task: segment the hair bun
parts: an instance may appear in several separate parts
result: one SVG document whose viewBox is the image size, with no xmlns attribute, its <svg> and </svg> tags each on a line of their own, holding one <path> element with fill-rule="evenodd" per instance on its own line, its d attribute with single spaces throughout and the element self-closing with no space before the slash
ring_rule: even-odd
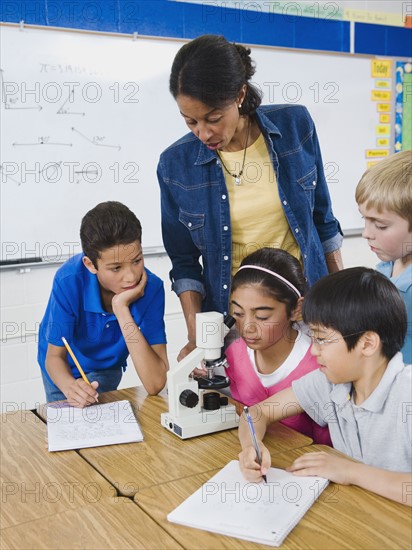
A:
<svg viewBox="0 0 412 550">
<path fill-rule="evenodd" d="M 239 44 L 234 44 L 235 47 L 241 59 L 245 69 L 245 76 L 246 80 L 250 80 L 250 79 L 255 73 L 256 68 L 254 63 L 251 58 L 251 49 Z"/>
</svg>

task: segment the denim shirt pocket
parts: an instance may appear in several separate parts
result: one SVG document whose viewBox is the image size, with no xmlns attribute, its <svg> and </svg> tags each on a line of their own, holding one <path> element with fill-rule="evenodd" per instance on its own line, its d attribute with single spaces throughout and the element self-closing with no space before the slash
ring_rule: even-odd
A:
<svg viewBox="0 0 412 550">
<path fill-rule="evenodd" d="M 315 165 L 306 175 L 298 179 L 297 178 L 297 182 L 305 192 L 308 201 L 312 212 L 313 212 L 314 208 L 315 200 L 315 193 L 317 182 L 317 168 Z"/>
<path fill-rule="evenodd" d="M 190 232 L 191 237 L 193 242 L 197 248 L 201 251 L 204 249 L 205 244 L 204 236 L 205 214 L 194 213 L 190 213 L 179 209 L 179 220 Z"/>
</svg>

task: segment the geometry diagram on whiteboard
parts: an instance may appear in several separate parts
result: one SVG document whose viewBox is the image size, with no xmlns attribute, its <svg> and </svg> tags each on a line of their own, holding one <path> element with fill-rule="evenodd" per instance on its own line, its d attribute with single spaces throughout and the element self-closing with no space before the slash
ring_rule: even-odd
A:
<svg viewBox="0 0 412 550">
<path fill-rule="evenodd" d="M 82 138 L 96 146 L 114 148 L 120 151 L 122 146 L 118 145 L 114 145 L 103 143 L 103 141 L 107 138 L 104 136 L 93 136 L 93 138 L 90 138 L 81 133 L 80 131 L 73 127 L 72 126 L 72 131 L 75 132 L 81 136 Z"/>
</svg>

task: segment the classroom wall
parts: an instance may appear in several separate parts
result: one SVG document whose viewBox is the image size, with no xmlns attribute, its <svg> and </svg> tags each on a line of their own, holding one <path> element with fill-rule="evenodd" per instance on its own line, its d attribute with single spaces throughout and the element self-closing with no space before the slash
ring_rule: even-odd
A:
<svg viewBox="0 0 412 550">
<path fill-rule="evenodd" d="M 53 277 L 60 264 L 42 266 L 9 268 L 0 270 L 2 337 L 0 349 L 0 406 L 2 411 L 35 408 L 37 403 L 43 403 L 45 399 L 37 358 L 37 337 L 38 325 L 45 310 L 51 287 Z M 170 364 L 175 364 L 177 355 L 186 342 L 186 327 L 177 296 L 171 291 L 168 276 L 170 261 L 165 254 L 146 257 L 145 262 L 148 268 L 161 277 L 165 284 L 166 304 L 165 321 L 168 344 L 168 352 Z M 345 237 L 342 250 L 345 267 L 360 265 L 374 267 L 378 260 L 361 237 Z M 133 367 L 130 364 L 123 377 L 120 387 L 129 387 L 141 384 Z"/>
<path fill-rule="evenodd" d="M 55 273 L 61 264 L 57 263 L 50 265 L 27 266 L 4 269 L 0 270 L 2 337 L 0 363 L 0 401 L 3 412 L 8 407 L 25 409 L 34 408 L 36 404 L 44 402 L 45 398 L 40 373 L 40 368 L 37 363 L 37 338 L 38 328 L 46 307 Z M 145 265 L 165 282 L 166 303 L 165 308 L 165 321 L 168 344 L 168 352 L 171 363 L 175 362 L 178 353 L 185 343 L 186 329 L 179 302 L 175 294 L 171 292 L 168 275 L 170 268 L 170 261 L 165 254 L 145 257 Z M 127 370 L 123 378 L 121 387 L 140 386 L 140 382 L 132 365 Z"/>
<path fill-rule="evenodd" d="M 84 214 L 100 201 L 117 200 L 126 204 L 138 215 L 143 227 L 143 248 L 163 249 L 160 225 L 160 199 L 156 171 L 160 152 L 188 130 L 168 89 L 168 79 L 173 58 L 185 41 L 141 37 L 133 41 L 130 36 L 27 27 L 22 30 L 14 26 L 1 27 L 2 45 L 1 66 L 5 92 L 1 110 L 3 137 L 1 145 L 2 170 L 0 174 L 2 197 L 0 208 L 2 240 L 0 263 L 36 256 L 48 261 L 54 257 L 80 252 L 79 223 Z M 354 198 L 356 185 L 368 165 L 368 154 L 374 154 L 373 160 L 392 151 L 394 143 L 388 134 L 395 124 L 378 125 L 377 103 L 370 98 L 375 82 L 371 75 L 371 63 L 383 63 L 365 56 L 335 55 L 326 52 L 254 46 L 251 55 L 258 68 L 252 82 L 263 92 L 263 104 L 300 103 L 307 107 L 315 123 L 322 152 L 322 159 L 334 210 L 344 232 L 358 229 L 363 224 Z M 384 138 L 376 151 L 378 131 L 383 132 Z M 9 208 L 7 204 L 20 204 L 18 213 Z M 395 84 L 393 79 L 382 82 L 388 86 Z"/>
<path fill-rule="evenodd" d="M 199 3 L 180 2 L 165 0 L 108 0 L 99 2 L 88 0 L 4 0 L 1 4 L 0 20 L 5 22 L 84 30 L 184 38 L 190 39 L 204 33 L 224 34 L 230 41 L 305 49 L 314 49 L 338 52 L 350 52 L 407 57 L 412 56 L 412 43 L 409 30 L 398 26 L 323 19 L 316 17 L 298 17 L 284 13 L 277 14 L 263 11 L 259 2 L 232 3 L 232 8 L 224 8 L 229 2 L 206 1 Z M 0 270 L 2 343 L 1 348 L 0 399 L 3 412 L 15 408 L 34 408 L 37 403 L 45 401 L 37 360 L 37 329 L 46 305 L 57 264 L 31 267 L 16 266 Z M 173 363 L 186 338 L 186 329 L 178 300 L 171 291 L 168 281 L 169 261 L 164 253 L 146 258 L 146 265 L 165 281 L 166 299 L 166 324 L 170 362 Z M 362 264 L 372 267 L 378 262 L 361 237 L 344 237 L 343 255 L 345 267 Z M 395 2 L 356 2 L 360 10 L 391 11 Z M 121 387 L 135 385 L 138 381 L 132 369 L 128 369 Z M 409 10 L 411 2 L 401 2 L 396 9 Z"/>
</svg>

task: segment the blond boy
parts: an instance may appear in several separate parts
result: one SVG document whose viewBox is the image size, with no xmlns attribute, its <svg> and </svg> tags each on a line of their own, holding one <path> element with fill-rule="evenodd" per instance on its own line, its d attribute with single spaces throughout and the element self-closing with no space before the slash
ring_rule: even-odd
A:
<svg viewBox="0 0 412 550">
<path fill-rule="evenodd" d="M 403 357 L 406 364 L 412 363 L 412 151 L 404 151 L 393 155 L 379 162 L 364 173 L 356 189 L 355 197 L 362 215 L 365 221 L 363 236 L 368 242 L 371 249 L 381 261 L 375 268 L 388 277 L 398 289 L 405 303 L 407 311 L 408 327 L 404 345 L 402 349 Z"/>
</svg>

